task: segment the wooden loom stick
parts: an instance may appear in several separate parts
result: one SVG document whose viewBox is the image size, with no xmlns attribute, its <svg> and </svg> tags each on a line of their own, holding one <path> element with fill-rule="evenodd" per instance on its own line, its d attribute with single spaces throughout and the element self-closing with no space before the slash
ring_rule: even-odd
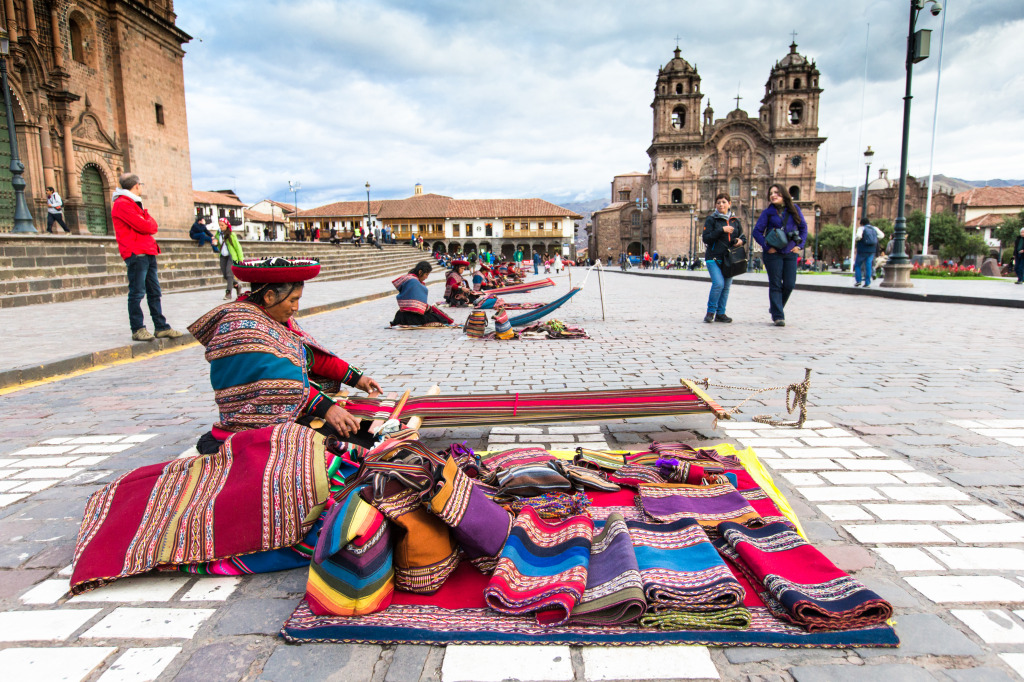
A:
<svg viewBox="0 0 1024 682">
<path fill-rule="evenodd" d="M 408 429 L 418 430 L 422 424 L 423 419 L 419 416 L 414 416 L 408 420 L 407 425 Z M 430 396 L 439 395 L 441 391 L 439 385 L 435 384 L 425 394 L 425 396 Z"/>
<path fill-rule="evenodd" d="M 603 277 L 602 279 L 603 267 L 598 264 L 598 278 L 600 298 L 601 302 L 602 314 L 602 318 L 603 322 L 606 318 L 605 313 L 605 303 L 603 293 Z"/>
</svg>

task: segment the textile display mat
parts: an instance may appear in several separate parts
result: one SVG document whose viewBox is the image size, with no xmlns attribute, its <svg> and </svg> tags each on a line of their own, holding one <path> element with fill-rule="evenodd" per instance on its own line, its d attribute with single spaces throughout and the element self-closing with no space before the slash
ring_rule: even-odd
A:
<svg viewBox="0 0 1024 682">
<path fill-rule="evenodd" d="M 423 325 L 388 325 L 385 329 L 404 330 L 427 330 L 446 329 L 461 328 L 461 325 L 454 324 L 432 323 L 428 323 Z"/>
<path fill-rule="evenodd" d="M 786 648 L 897 647 L 900 641 L 892 627 L 885 625 L 838 631 L 811 632 L 775 617 L 766 607 L 749 581 L 729 563 L 730 568 L 746 592 L 744 603 L 751 613 L 750 627 L 738 630 L 664 630 L 642 627 L 635 623 L 620 625 L 580 625 L 571 623 L 554 627 L 541 627 L 532 615 L 516 616 L 499 613 L 486 606 L 483 593 L 491 578 L 464 561 L 435 594 L 428 596 L 396 591 L 391 605 L 383 611 L 356 617 L 316 616 L 303 599 L 284 625 L 280 636 L 292 643 L 426 644 L 430 645 L 503 643 L 626 646 L 665 644 L 694 644 L 716 646 L 764 646 Z M 765 494 L 776 503 L 779 510 L 799 527 L 789 506 L 751 450 L 738 451 L 727 444 L 713 448 L 722 454 L 737 455 Z M 613 512 L 639 521 L 645 517 L 633 504 L 634 491 L 624 490 L 614 493 L 588 492 L 594 521 L 601 521 Z M 555 452 L 559 457 L 571 458 L 572 452 Z"/>
</svg>

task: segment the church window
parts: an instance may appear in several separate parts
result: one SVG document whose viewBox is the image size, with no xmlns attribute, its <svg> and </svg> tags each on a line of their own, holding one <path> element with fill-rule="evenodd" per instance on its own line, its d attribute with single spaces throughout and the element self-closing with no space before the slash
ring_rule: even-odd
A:
<svg viewBox="0 0 1024 682">
<path fill-rule="evenodd" d="M 529 222 L 527 221 L 522 221 L 520 224 L 520 229 L 524 231 L 528 231 L 529 229 Z"/>
<path fill-rule="evenodd" d="M 485 226 L 485 236 L 493 236 L 493 227 L 492 223 L 486 223 Z"/>
<path fill-rule="evenodd" d="M 666 86 L 662 85 L 660 87 L 660 94 L 664 95 L 665 93 L 665 87 Z"/>
<path fill-rule="evenodd" d="M 515 225 L 514 222 L 510 221 L 505 221 L 504 226 L 505 231 L 510 231 L 514 230 Z"/>
<path fill-rule="evenodd" d="M 84 37 L 81 23 L 73 18 L 69 21 L 70 43 L 72 59 L 77 62 L 82 64 L 86 64 L 86 57 L 87 43 Z"/>
<path fill-rule="evenodd" d="M 783 79 L 778 82 L 778 87 L 781 89 L 783 87 L 784 83 Z"/>
<path fill-rule="evenodd" d="M 671 204 L 682 204 L 682 194 L 681 189 L 672 189 L 671 198 Z"/>
<path fill-rule="evenodd" d="M 675 88 L 675 93 L 678 94 L 682 94 L 683 92 L 683 87 L 682 83 L 676 83 Z"/>
<path fill-rule="evenodd" d="M 793 102 L 789 107 L 789 122 L 794 125 L 801 123 L 803 118 L 804 108 L 802 102 Z"/>
<path fill-rule="evenodd" d="M 740 182 L 738 178 L 732 178 L 729 183 L 729 192 L 731 196 L 736 197 L 740 196 Z"/>
<path fill-rule="evenodd" d="M 629 201 L 630 197 L 630 190 L 620 190 L 618 193 L 618 201 Z"/>
<path fill-rule="evenodd" d="M 545 222 L 543 221 L 538 221 L 538 228 L 539 230 L 543 230 L 546 229 L 545 226 Z"/>
<path fill-rule="evenodd" d="M 630 215 L 630 222 L 632 227 L 640 227 L 640 216 L 639 212 L 635 211 Z"/>
<path fill-rule="evenodd" d="M 798 89 L 797 90 L 801 89 L 801 80 L 800 78 L 796 78 L 795 80 L 794 78 L 794 89 Z"/>
<path fill-rule="evenodd" d="M 791 197 L 794 201 L 800 201 L 800 190 L 799 186 L 794 186 L 789 187 L 789 193 Z"/>
<path fill-rule="evenodd" d="M 164 125 L 164 109 L 162 104 L 156 103 L 155 106 L 155 111 L 156 123 L 159 125 Z"/>
<path fill-rule="evenodd" d="M 685 127 L 686 121 L 686 111 L 684 107 L 680 106 L 673 109 L 671 123 L 674 128 L 679 129 Z"/>
<path fill-rule="evenodd" d="M 683 163 L 680 159 L 677 159 L 673 161 L 672 165 L 674 170 L 678 171 L 682 169 Z"/>
</svg>

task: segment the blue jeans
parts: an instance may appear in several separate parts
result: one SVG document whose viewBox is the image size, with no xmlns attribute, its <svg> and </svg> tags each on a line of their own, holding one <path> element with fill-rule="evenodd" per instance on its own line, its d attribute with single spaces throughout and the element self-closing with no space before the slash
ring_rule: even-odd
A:
<svg viewBox="0 0 1024 682">
<path fill-rule="evenodd" d="M 1015 262 L 1015 266 L 1014 268 L 1018 283 L 1019 282 L 1024 281 L 1024 257 L 1019 257 Z"/>
<path fill-rule="evenodd" d="M 535 261 L 533 263 L 534 274 L 537 275 L 539 274 L 539 263 Z"/>
<path fill-rule="evenodd" d="M 128 310 L 131 329 L 133 333 L 145 326 L 141 303 L 142 299 L 146 298 L 153 323 L 156 331 L 171 329 L 162 313 L 161 304 L 161 291 L 158 277 L 156 256 L 135 254 L 126 259 L 128 282 Z"/>
<path fill-rule="evenodd" d="M 865 286 L 869 285 L 872 279 L 873 269 L 873 265 L 875 253 L 865 253 L 857 252 L 854 264 L 854 270 L 855 278 L 857 283 L 864 282 Z"/>
<path fill-rule="evenodd" d="M 192 238 L 197 241 L 197 245 L 201 247 L 205 244 L 212 244 L 212 236 L 208 233 L 200 233 L 197 237 Z"/>
<path fill-rule="evenodd" d="M 716 260 L 710 259 L 707 262 L 708 271 L 711 277 L 712 284 L 708 299 L 707 308 L 707 313 L 714 313 L 720 315 L 725 315 L 727 302 L 731 286 L 731 277 L 725 277 L 719 265 Z"/>
<path fill-rule="evenodd" d="M 797 267 L 797 253 L 769 253 L 765 252 L 764 261 L 769 280 L 769 290 L 770 312 L 773 320 L 785 319 L 784 308 L 795 286 Z"/>
</svg>

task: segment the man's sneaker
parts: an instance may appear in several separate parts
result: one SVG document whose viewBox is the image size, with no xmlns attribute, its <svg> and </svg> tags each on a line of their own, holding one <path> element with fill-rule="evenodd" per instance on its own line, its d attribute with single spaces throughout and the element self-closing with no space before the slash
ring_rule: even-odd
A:
<svg viewBox="0 0 1024 682">
<path fill-rule="evenodd" d="M 785 325 L 785 320 L 783 319 L 777 319 L 773 321 L 774 326 L 784 327 Z"/>
<path fill-rule="evenodd" d="M 707 323 L 711 323 L 715 321 L 715 317 L 716 317 L 715 313 L 708 312 L 704 318 L 704 322 Z"/>
<path fill-rule="evenodd" d="M 731 323 L 733 319 L 723 314 L 716 314 L 714 319 L 717 322 Z"/>
<path fill-rule="evenodd" d="M 157 331 L 155 335 L 158 338 L 170 338 L 172 339 L 182 337 L 183 333 L 172 328 L 168 328 L 168 329 Z"/>
<path fill-rule="evenodd" d="M 858 287 L 860 286 L 860 282 L 858 281 L 854 283 L 854 287 Z"/>
<path fill-rule="evenodd" d="M 132 339 L 135 341 L 151 341 L 156 340 L 154 336 L 147 328 L 143 327 L 135 331 L 132 335 Z"/>
</svg>

